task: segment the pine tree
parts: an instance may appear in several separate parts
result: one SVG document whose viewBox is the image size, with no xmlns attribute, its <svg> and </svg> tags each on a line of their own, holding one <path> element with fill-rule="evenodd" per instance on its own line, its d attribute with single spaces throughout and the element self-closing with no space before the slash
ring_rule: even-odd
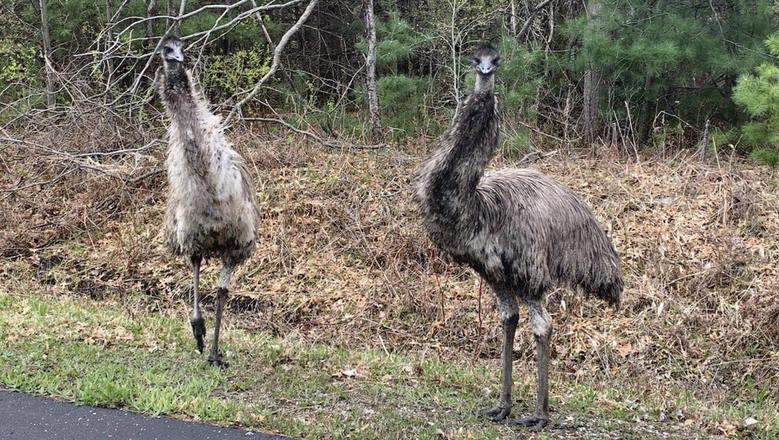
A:
<svg viewBox="0 0 779 440">
<path fill-rule="evenodd" d="M 755 74 L 747 73 L 740 77 L 734 89 L 733 98 L 734 102 L 743 108 L 754 119 L 742 125 L 742 143 L 752 150 L 751 155 L 757 160 L 773 167 L 779 166 L 779 66 L 774 62 L 766 62 L 757 67 Z M 779 34 L 775 34 L 766 40 L 766 45 L 770 53 L 775 57 L 779 57 Z"/>
</svg>

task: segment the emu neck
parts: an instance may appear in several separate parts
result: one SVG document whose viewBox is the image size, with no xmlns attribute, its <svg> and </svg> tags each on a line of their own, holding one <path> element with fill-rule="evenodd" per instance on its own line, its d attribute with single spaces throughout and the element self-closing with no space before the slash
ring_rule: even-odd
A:
<svg viewBox="0 0 779 440">
<path fill-rule="evenodd" d="M 163 97 L 167 111 L 173 122 L 178 125 L 186 125 L 190 123 L 196 123 L 196 108 L 195 101 L 193 96 L 189 77 L 182 63 L 170 63 L 165 66 L 164 76 L 161 93 Z"/>
<path fill-rule="evenodd" d="M 495 78 L 493 74 L 485 75 L 477 74 L 474 89 L 474 94 L 481 93 L 493 93 L 494 89 L 495 82 Z"/>
<path fill-rule="evenodd" d="M 466 101 L 452 128 L 445 134 L 440 144 L 441 151 L 440 160 L 436 165 L 429 181 L 433 208 L 439 218 L 454 221 L 461 220 L 470 221 L 462 214 L 468 212 L 480 181 L 498 143 L 499 126 L 496 111 L 495 98 L 491 88 L 477 88 Z"/>
<path fill-rule="evenodd" d="M 204 143 L 199 115 L 198 98 L 192 87 L 190 76 L 181 63 L 176 63 L 171 66 L 166 66 L 165 72 L 160 92 L 163 98 L 167 112 L 171 120 L 170 140 L 169 149 L 182 149 L 186 163 L 190 171 L 204 176 L 208 169 L 206 153 L 203 149 Z"/>
</svg>

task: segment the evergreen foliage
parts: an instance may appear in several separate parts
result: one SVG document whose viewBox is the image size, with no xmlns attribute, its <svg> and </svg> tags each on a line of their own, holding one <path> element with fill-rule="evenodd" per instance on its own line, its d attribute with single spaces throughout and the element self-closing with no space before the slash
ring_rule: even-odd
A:
<svg viewBox="0 0 779 440">
<path fill-rule="evenodd" d="M 512 35 L 508 0 L 440 1 L 376 0 L 377 90 L 383 127 L 394 140 L 422 132 L 435 136 L 449 123 L 457 102 L 472 86 L 468 55 L 478 41 L 490 41 L 501 50 L 502 64 L 496 88 L 505 122 L 504 153 L 524 154 L 533 142 L 541 146 L 553 137 L 538 138 L 539 130 L 575 144 L 583 141 L 584 77 L 595 68 L 599 74 L 599 116 L 603 130 L 595 135 L 608 143 L 631 137 L 641 146 L 694 147 L 699 143 L 708 119 L 712 144 L 733 143 L 764 159 L 779 147 L 779 112 L 775 90 L 779 67 L 769 61 L 769 51 L 776 57 L 779 37 L 768 37 L 775 31 L 778 11 L 774 0 L 588 0 L 584 2 L 557 2 L 538 11 L 521 37 Z M 244 107 L 244 115 L 267 112 L 262 100 L 302 129 L 312 124 L 329 136 L 364 136 L 366 123 L 364 73 L 365 33 L 360 0 L 320 2 L 317 12 L 291 40 L 281 59 L 284 68 L 264 88 L 261 99 Z M 71 98 L 104 92 L 110 78 L 125 78 L 107 87 L 115 95 L 135 83 L 155 42 L 165 32 L 166 19 L 154 19 L 149 40 L 144 22 L 149 0 L 48 0 L 53 66 L 80 89 L 57 95 L 60 105 L 69 105 Z M 271 48 L 255 15 L 248 15 L 229 28 L 212 33 L 206 40 L 193 38 L 187 42 L 196 45 L 195 67 L 211 102 L 232 104 L 230 99 L 251 87 L 270 67 Z M 6 0 L 0 10 L 0 102 L 19 102 L 18 110 L 44 106 L 41 92 L 45 87 L 38 1 Z M 210 8 L 182 21 L 179 33 L 185 37 L 223 25 L 251 8 L 248 2 L 228 12 Z M 305 4 L 262 13 L 263 23 L 274 43 L 295 22 Z M 122 49 L 110 61 L 99 56 L 109 40 L 120 39 Z M 515 2 L 520 27 L 534 3 Z M 203 0 L 188 0 L 186 13 L 216 3 Z M 110 36 L 106 33 L 106 3 L 114 16 Z M 158 0 L 154 14 L 165 14 L 166 2 Z M 589 17 L 584 10 L 595 3 L 601 12 Z M 68 75 L 83 75 L 75 81 Z"/>
<path fill-rule="evenodd" d="M 738 116 L 730 98 L 732 84 L 738 76 L 748 71 L 765 57 L 761 44 L 773 27 L 772 18 L 774 2 L 763 0 L 697 2 L 693 0 L 669 1 L 598 0 L 602 3 L 600 15 L 595 18 L 596 26 L 587 26 L 587 19 L 583 14 L 564 26 L 564 35 L 581 45 L 570 67 L 578 77 L 589 61 L 605 74 L 604 103 L 602 110 L 605 118 L 625 118 L 629 109 L 632 121 L 643 121 L 642 131 L 648 134 L 649 122 L 657 112 L 664 111 L 677 116 L 688 123 L 700 127 L 708 119 L 733 120 Z"/>
</svg>

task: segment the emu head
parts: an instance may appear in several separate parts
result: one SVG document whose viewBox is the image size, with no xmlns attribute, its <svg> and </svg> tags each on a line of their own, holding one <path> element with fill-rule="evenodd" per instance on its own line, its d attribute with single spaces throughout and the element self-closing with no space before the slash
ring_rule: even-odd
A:
<svg viewBox="0 0 779 440">
<path fill-rule="evenodd" d="M 496 48 L 489 43 L 481 43 L 477 48 L 472 59 L 472 67 L 477 76 L 492 76 L 499 66 L 500 57 Z"/>
<path fill-rule="evenodd" d="M 182 41 L 176 36 L 168 36 L 163 41 L 160 47 L 160 55 L 164 63 L 166 69 L 170 69 L 181 66 L 179 65 L 184 62 L 184 57 L 183 53 L 184 45 Z"/>
</svg>

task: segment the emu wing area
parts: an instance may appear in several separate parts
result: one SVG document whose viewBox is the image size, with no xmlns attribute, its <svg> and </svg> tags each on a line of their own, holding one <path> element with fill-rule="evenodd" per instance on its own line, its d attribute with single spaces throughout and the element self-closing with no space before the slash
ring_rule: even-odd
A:
<svg viewBox="0 0 779 440">
<path fill-rule="evenodd" d="M 554 285 L 580 286 L 585 290 L 611 302 L 618 297 L 622 287 L 619 272 L 619 259 L 606 235 L 585 203 L 567 187 L 534 170 L 521 169 L 500 171 L 486 174 L 478 186 L 472 209 L 473 235 L 467 246 L 470 255 L 461 255 L 466 262 L 480 261 L 483 267 L 474 267 L 491 283 L 508 286 L 523 296 L 538 298 Z"/>
</svg>

